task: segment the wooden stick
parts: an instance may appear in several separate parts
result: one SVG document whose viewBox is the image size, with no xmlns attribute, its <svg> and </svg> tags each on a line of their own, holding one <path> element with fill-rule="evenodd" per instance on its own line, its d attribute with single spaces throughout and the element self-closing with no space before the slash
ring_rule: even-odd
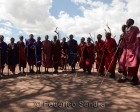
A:
<svg viewBox="0 0 140 112">
<path fill-rule="evenodd" d="M 107 71 L 105 75 L 101 81 L 101 84 L 100 82 L 99 86 L 100 88 L 103 83 L 103 81 L 104 81 L 107 74 L 113 62 L 114 58 L 116 55 L 120 46 L 122 42 L 122 40 L 121 40 L 118 46 L 116 51 L 113 56 L 113 58 L 110 63 Z"/>
</svg>

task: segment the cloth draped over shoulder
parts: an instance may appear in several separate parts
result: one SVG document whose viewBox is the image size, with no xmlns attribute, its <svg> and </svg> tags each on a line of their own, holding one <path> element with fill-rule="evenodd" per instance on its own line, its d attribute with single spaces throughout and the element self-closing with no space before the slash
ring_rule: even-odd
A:
<svg viewBox="0 0 140 112">
<path fill-rule="evenodd" d="M 4 42 L 0 42 L 0 58 L 1 56 L 0 63 L 0 68 L 6 64 L 7 60 L 7 44 Z"/>
<path fill-rule="evenodd" d="M 139 48 L 140 44 L 139 39 L 137 36 L 139 33 L 139 28 L 135 26 L 133 26 L 128 29 L 126 29 L 125 40 L 125 46 L 122 54 L 120 59 L 120 63 L 125 66 L 128 67 L 136 67 L 138 64 Z"/>
<path fill-rule="evenodd" d="M 18 61 L 19 67 L 24 67 L 25 68 L 26 67 L 26 63 L 27 57 L 25 55 L 25 45 L 23 41 L 19 41 L 17 42 L 18 52 L 18 56 L 19 60 Z"/>
<path fill-rule="evenodd" d="M 42 65 L 47 68 L 52 68 L 53 67 L 52 56 L 52 45 L 51 41 L 47 40 L 46 40 L 42 42 Z"/>
<path fill-rule="evenodd" d="M 27 57 L 28 64 L 31 65 L 35 65 L 36 64 L 35 51 L 35 45 L 34 45 L 36 41 L 34 40 L 36 39 L 28 39 L 27 41 L 26 39 L 26 44 L 25 53 Z"/>
</svg>

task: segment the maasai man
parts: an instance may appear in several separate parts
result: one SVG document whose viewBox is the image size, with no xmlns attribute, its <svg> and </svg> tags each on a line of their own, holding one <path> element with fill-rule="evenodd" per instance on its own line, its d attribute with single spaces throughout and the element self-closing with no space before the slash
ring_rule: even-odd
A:
<svg viewBox="0 0 140 112">
<path fill-rule="evenodd" d="M 15 68 L 18 63 L 18 48 L 16 43 L 14 43 L 15 39 L 13 37 L 9 40 L 12 42 L 8 44 L 7 53 L 8 51 L 8 60 L 7 65 L 8 63 L 8 69 L 10 69 L 10 70 L 14 75 L 15 73 Z"/>
<path fill-rule="evenodd" d="M 116 52 L 117 44 L 115 40 L 116 39 L 111 38 L 111 33 L 107 32 L 106 35 L 105 48 L 106 48 L 105 51 L 105 64 L 106 70 L 109 70 L 107 71 L 111 73 L 110 78 L 115 78 L 115 71 L 117 59 L 117 55 L 114 56 L 115 52 Z"/>
<path fill-rule="evenodd" d="M 86 65 L 86 69 L 88 72 L 88 74 L 92 74 L 91 73 L 92 66 L 95 60 L 95 58 L 94 51 L 95 53 L 94 49 L 94 45 L 91 41 L 91 38 L 87 38 L 87 44 L 86 42 L 84 53 L 83 51 L 84 56 L 85 60 L 84 58 Z"/>
<path fill-rule="evenodd" d="M 85 43 L 85 38 L 83 37 L 82 36 L 80 44 L 78 46 L 78 57 L 80 69 L 81 67 L 85 73 L 86 70 L 86 64 L 84 58 L 84 53 L 86 42 Z"/>
<path fill-rule="evenodd" d="M 105 68 L 104 70 L 105 60 L 104 50 L 105 48 L 105 43 L 102 39 L 102 35 L 100 34 L 98 34 L 97 37 L 98 41 L 96 42 L 95 49 L 97 54 L 96 61 L 96 68 L 98 72 L 100 75 L 104 75 L 104 72 Z"/>
<path fill-rule="evenodd" d="M 6 59 L 7 56 L 7 52 L 6 54 L 7 49 L 7 45 L 4 41 L 4 36 L 2 35 L 0 35 L 0 75 L 4 76 L 3 75 L 3 71 L 6 63 L 7 57 Z"/>
<path fill-rule="evenodd" d="M 54 36 L 53 40 L 54 39 L 52 42 L 52 49 L 53 47 L 52 55 L 53 61 L 54 73 L 58 73 L 58 66 L 60 65 L 61 53 L 61 46 L 60 42 L 57 38 L 57 36 Z"/>
<path fill-rule="evenodd" d="M 118 63 L 123 52 L 123 50 L 125 46 L 125 31 L 127 26 L 125 25 L 123 25 L 122 28 L 122 32 L 124 32 L 120 35 L 119 44 L 118 42 L 119 47 L 118 52 Z M 119 67 L 118 71 L 119 73 L 123 73 L 123 75 L 118 81 L 124 82 L 125 80 L 126 82 L 127 71 L 125 70 L 125 66 L 124 66 L 120 63 L 119 62 Z"/>
<path fill-rule="evenodd" d="M 137 73 L 138 73 L 139 62 L 138 58 L 139 50 L 140 43 L 139 42 L 139 38 L 137 37 L 140 37 L 139 32 L 139 28 L 135 26 L 133 26 L 134 22 L 134 20 L 132 19 L 128 19 L 126 23 L 127 27 L 126 26 L 126 31 L 124 36 L 125 38 L 125 46 L 122 54 L 120 59 L 120 63 L 125 66 L 128 73 L 128 77 L 129 76 L 133 77 L 132 82 L 132 84 L 137 85 L 139 82 Z"/>
<path fill-rule="evenodd" d="M 67 58 L 67 53 L 68 47 L 65 36 L 62 40 L 61 45 L 61 62 L 62 70 L 65 69 L 66 71 Z"/>
<path fill-rule="evenodd" d="M 24 69 L 26 68 L 26 59 L 27 61 L 25 54 L 25 45 L 23 41 L 24 37 L 22 36 L 20 36 L 19 39 L 21 39 L 17 42 L 18 52 L 19 53 L 18 56 L 19 61 L 18 59 L 20 74 L 21 72 L 21 68 L 23 68 L 23 73 L 25 73 Z"/>
<path fill-rule="evenodd" d="M 52 68 L 53 64 L 52 63 L 52 45 L 51 41 L 48 40 L 49 38 L 48 34 L 47 36 L 46 34 L 45 39 L 42 43 L 42 64 L 45 68 L 45 72 L 46 74 L 49 73 L 48 68 Z"/>
<path fill-rule="evenodd" d="M 78 45 L 76 40 L 73 39 L 73 35 L 71 34 L 69 37 L 69 41 L 67 42 L 68 46 L 68 64 L 71 66 L 72 70 L 71 72 L 73 73 L 75 71 L 75 67 L 77 60 L 77 59 Z"/>
<path fill-rule="evenodd" d="M 34 73 L 34 69 L 33 71 L 34 66 L 36 63 L 35 50 L 35 46 L 34 45 L 36 41 L 35 42 L 34 36 L 35 35 L 31 34 L 30 33 L 29 38 L 30 39 L 26 40 L 26 44 L 25 53 L 27 57 L 27 59 L 29 66 L 30 73 Z"/>
<path fill-rule="evenodd" d="M 42 57 L 42 48 L 41 50 L 42 46 L 41 37 L 39 37 L 41 36 L 37 37 L 37 42 L 35 44 L 35 51 L 36 63 L 37 71 L 36 72 L 40 74 L 42 72 L 40 70 Z"/>
</svg>

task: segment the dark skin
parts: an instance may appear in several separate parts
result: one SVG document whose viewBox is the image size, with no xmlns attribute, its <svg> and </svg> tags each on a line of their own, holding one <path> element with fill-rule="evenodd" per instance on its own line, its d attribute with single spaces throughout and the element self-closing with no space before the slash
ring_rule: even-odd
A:
<svg viewBox="0 0 140 112">
<path fill-rule="evenodd" d="M 87 43 L 91 43 L 91 38 L 87 38 Z"/>
<path fill-rule="evenodd" d="M 24 38 L 23 36 L 20 36 L 19 39 L 22 43 Z M 21 67 L 19 67 L 20 72 L 19 75 L 21 72 Z M 23 73 L 26 73 L 24 71 L 24 67 L 23 69 Z"/>
<path fill-rule="evenodd" d="M 47 34 L 45 37 L 45 40 L 48 40 L 49 38 L 49 36 Z"/>
<path fill-rule="evenodd" d="M 47 34 L 45 37 L 46 42 L 48 39 L 49 41 L 49 36 Z M 48 73 L 48 68 L 45 67 L 45 73 Z"/>
<path fill-rule="evenodd" d="M 33 34 L 30 34 L 29 37 L 31 39 L 33 39 L 34 35 L 33 37 Z"/>
<path fill-rule="evenodd" d="M 40 42 L 41 41 L 41 37 L 37 37 L 37 41 Z"/>
<path fill-rule="evenodd" d="M 66 42 L 66 38 L 64 37 L 62 41 L 65 42 Z"/>
<path fill-rule="evenodd" d="M 41 41 L 41 37 L 37 37 L 37 42 L 40 42 Z M 37 67 L 37 73 L 40 73 L 40 67 Z"/>
<path fill-rule="evenodd" d="M 84 43 L 85 42 L 85 38 L 83 36 L 81 39 L 81 43 Z"/>
<path fill-rule="evenodd" d="M 10 42 L 11 40 L 11 44 L 14 44 L 15 39 L 13 38 L 11 38 Z M 16 72 L 12 71 L 13 74 L 16 74 L 14 73 Z"/>
<path fill-rule="evenodd" d="M 110 39 L 111 37 L 111 33 L 106 33 L 106 39 Z"/>
<path fill-rule="evenodd" d="M 0 36 L 0 42 L 3 42 L 4 38 L 4 36 Z M 0 75 L 3 75 L 3 68 L 1 68 L 0 71 Z"/>
<path fill-rule="evenodd" d="M 15 39 L 13 38 L 11 38 L 11 44 L 14 44 Z"/>
<path fill-rule="evenodd" d="M 29 39 L 33 39 L 34 37 L 33 33 L 32 35 L 31 33 L 29 36 Z M 30 71 L 35 72 L 33 70 L 34 66 L 30 66 Z"/>
<path fill-rule="evenodd" d="M 20 38 L 20 41 L 23 41 L 24 37 L 22 36 L 20 36 L 19 40 Z"/>
<path fill-rule="evenodd" d="M 124 25 L 122 27 L 122 32 L 125 33 L 126 27 L 128 26 Z M 120 40 L 125 38 L 122 36 L 121 35 Z"/>
<path fill-rule="evenodd" d="M 134 23 L 135 22 L 131 19 L 128 19 L 126 23 L 126 25 L 128 28 L 131 27 Z"/>
<path fill-rule="evenodd" d="M 122 28 L 122 32 L 125 33 L 125 30 L 127 26 L 125 25 L 123 25 Z"/>
<path fill-rule="evenodd" d="M 65 60 L 62 60 L 62 70 L 65 69 L 66 71 L 66 64 Z M 62 39 L 62 43 L 65 43 L 66 42 L 66 38 L 65 37 Z M 62 50 L 64 50 L 63 48 Z"/>
<path fill-rule="evenodd" d="M 0 36 L 0 42 L 3 42 L 4 38 L 3 36 Z"/>
<path fill-rule="evenodd" d="M 102 37 L 101 33 L 100 35 L 99 33 L 97 36 L 98 41 L 100 41 Z"/>
<path fill-rule="evenodd" d="M 54 42 L 56 42 L 57 38 L 57 36 L 54 36 L 53 40 L 54 38 Z"/>
<path fill-rule="evenodd" d="M 73 40 L 73 35 L 70 35 L 69 38 L 71 40 Z"/>
<path fill-rule="evenodd" d="M 72 39 L 73 41 L 73 37 L 72 33 L 69 37 L 70 42 Z M 76 70 L 75 69 L 75 67 L 72 67 L 72 71 Z"/>
</svg>

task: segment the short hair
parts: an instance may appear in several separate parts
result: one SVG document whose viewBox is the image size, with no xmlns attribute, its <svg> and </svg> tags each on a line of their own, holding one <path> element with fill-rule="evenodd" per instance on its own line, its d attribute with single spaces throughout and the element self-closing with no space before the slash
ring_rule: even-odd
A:
<svg viewBox="0 0 140 112">
<path fill-rule="evenodd" d="M 14 39 L 12 40 L 16 40 L 12 37 L 11 36 L 11 40 Z"/>
<path fill-rule="evenodd" d="M 23 35 L 20 35 L 19 38 L 24 38 Z"/>
<path fill-rule="evenodd" d="M 91 40 L 91 37 L 88 37 L 87 40 Z"/>
<path fill-rule="evenodd" d="M 132 22 L 132 26 L 134 24 L 134 20 L 131 18 L 127 19 Z"/>
<path fill-rule="evenodd" d="M 96 36 L 100 36 L 103 37 L 101 36 L 103 35 L 99 34 Z"/>
<path fill-rule="evenodd" d="M 2 35 L 0 35 L 0 38 L 4 38 L 4 36 Z"/>
<path fill-rule="evenodd" d="M 73 35 L 72 34 L 68 37 L 72 37 L 73 39 Z"/>
<path fill-rule="evenodd" d="M 54 34 L 54 38 L 57 38 L 56 34 L 55 36 Z"/>
<path fill-rule="evenodd" d="M 109 32 L 108 32 L 105 34 L 111 37 L 111 33 Z"/>
<path fill-rule="evenodd" d="M 49 36 L 47 35 L 45 35 L 45 38 L 49 38 Z"/>
<path fill-rule="evenodd" d="M 32 37 L 35 35 L 31 34 L 28 36 Z"/>
<path fill-rule="evenodd" d="M 39 35 L 37 38 L 41 38 Z"/>
</svg>

